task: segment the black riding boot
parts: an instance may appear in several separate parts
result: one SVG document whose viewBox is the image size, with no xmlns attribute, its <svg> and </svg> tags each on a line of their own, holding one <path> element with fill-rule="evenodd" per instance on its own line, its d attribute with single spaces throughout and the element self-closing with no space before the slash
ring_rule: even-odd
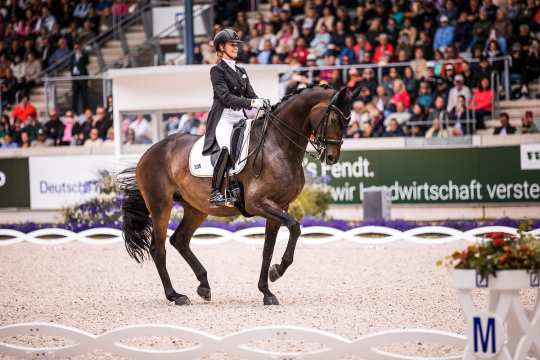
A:
<svg viewBox="0 0 540 360">
<path fill-rule="evenodd" d="M 228 170 L 229 166 L 229 152 L 227 148 L 223 147 L 220 151 L 218 158 L 214 167 L 214 171 L 212 181 L 212 188 L 209 199 L 212 207 L 233 206 L 236 199 L 231 193 L 226 191 L 226 196 L 221 193 L 221 188 L 223 181 L 224 176 Z"/>
</svg>

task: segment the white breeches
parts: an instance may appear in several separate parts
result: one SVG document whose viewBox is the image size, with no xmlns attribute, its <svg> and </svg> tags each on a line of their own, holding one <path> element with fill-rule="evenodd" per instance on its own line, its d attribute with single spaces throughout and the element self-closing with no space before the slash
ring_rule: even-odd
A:
<svg viewBox="0 0 540 360">
<path fill-rule="evenodd" d="M 230 151 L 230 143 L 233 126 L 238 123 L 241 119 L 245 118 L 244 111 L 240 110 L 234 110 L 226 108 L 224 109 L 220 119 L 216 127 L 216 135 L 215 133 L 216 140 L 220 148 L 227 147 Z M 248 118 L 252 118 L 256 116 L 256 111 L 251 110 L 246 110 L 245 112 Z"/>
</svg>

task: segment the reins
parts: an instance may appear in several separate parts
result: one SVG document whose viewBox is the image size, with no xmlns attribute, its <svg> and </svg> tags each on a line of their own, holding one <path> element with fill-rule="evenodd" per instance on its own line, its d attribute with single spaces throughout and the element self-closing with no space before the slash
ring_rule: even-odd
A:
<svg viewBox="0 0 540 360">
<path fill-rule="evenodd" d="M 273 114 L 270 108 L 263 109 L 264 113 L 263 118 L 263 127 L 259 141 L 254 149 L 247 154 L 245 158 L 239 161 L 239 163 L 246 161 L 255 154 L 255 160 L 252 164 L 253 177 L 258 178 L 262 171 L 262 164 L 259 172 L 254 171 L 257 158 L 262 151 L 269 123 L 272 119 L 281 126 L 275 126 L 282 136 L 283 136 L 304 153 L 315 159 L 320 160 L 329 143 L 330 145 L 342 145 L 343 139 L 326 139 L 326 131 L 329 118 L 332 111 L 337 113 L 343 128 L 347 125 L 350 119 L 350 115 L 346 116 L 340 108 L 333 104 L 333 100 L 327 105 L 319 104 L 313 107 L 308 115 L 308 118 L 314 110 L 325 107 L 326 109 L 315 131 L 316 136 L 315 139 L 300 132 L 295 129 L 289 127 L 287 123 L 277 116 Z M 310 152 L 303 146 L 289 136 L 281 127 L 282 126 L 309 143 L 318 154 Z M 260 108 L 254 121 L 260 118 L 259 116 Z"/>
</svg>

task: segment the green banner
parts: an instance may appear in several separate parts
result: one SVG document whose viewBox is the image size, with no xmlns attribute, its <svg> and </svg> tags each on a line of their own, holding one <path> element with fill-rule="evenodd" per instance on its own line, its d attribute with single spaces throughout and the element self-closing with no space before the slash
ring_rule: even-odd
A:
<svg viewBox="0 0 540 360">
<path fill-rule="evenodd" d="M 29 173 L 29 166 L 27 158 L 15 158 L 11 159 L 0 159 L 0 208 L 17 207 L 30 207 Z"/>
<path fill-rule="evenodd" d="M 364 188 L 372 186 L 385 186 L 390 189 L 393 203 L 409 204 L 418 203 L 479 203 L 502 202 L 540 202 L 540 169 L 522 170 L 520 146 L 498 147 L 438 149 L 342 151 L 339 163 L 329 166 L 307 157 L 305 168 L 308 173 L 317 177 L 322 177 L 329 184 L 334 204 L 353 204 L 361 202 Z"/>
</svg>

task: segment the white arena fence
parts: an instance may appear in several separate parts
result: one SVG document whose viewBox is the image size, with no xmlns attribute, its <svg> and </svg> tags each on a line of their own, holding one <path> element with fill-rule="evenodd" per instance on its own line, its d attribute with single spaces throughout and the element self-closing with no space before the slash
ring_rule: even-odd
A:
<svg viewBox="0 0 540 360">
<path fill-rule="evenodd" d="M 483 235 L 495 232 L 501 232 L 514 235 L 518 235 L 518 229 L 504 226 L 486 226 L 464 231 L 442 226 L 423 226 L 404 231 L 382 226 L 366 226 L 354 228 L 346 231 L 334 228 L 322 226 L 302 227 L 302 234 L 299 240 L 299 244 L 314 245 L 327 244 L 342 241 L 366 245 L 380 245 L 398 242 L 404 242 L 427 245 L 444 244 L 456 241 L 476 242 L 482 239 Z M 59 245 L 75 241 L 92 245 L 105 245 L 123 242 L 121 230 L 112 228 L 95 228 L 82 231 L 77 233 L 69 230 L 58 228 L 46 228 L 26 233 L 9 229 L 0 229 L 0 246 L 5 246 L 25 242 L 41 245 Z M 263 245 L 265 227 L 251 227 L 233 232 L 228 230 L 215 227 L 200 227 L 195 233 L 192 243 L 196 245 L 213 245 L 231 242 L 235 242 L 252 245 Z M 288 238 L 288 230 L 282 226 L 278 235 L 277 242 L 285 242 Z M 527 232 L 532 235 L 540 236 L 540 228 Z M 168 229 L 168 236 L 172 236 L 173 230 Z"/>
<path fill-rule="evenodd" d="M 457 348 L 462 352 L 466 344 L 465 336 L 442 331 L 417 329 L 409 329 L 385 331 L 366 335 L 354 340 L 339 336 L 329 332 L 308 328 L 292 326 L 271 326 L 251 328 L 221 337 L 202 331 L 179 326 L 146 324 L 123 327 L 97 335 L 76 328 L 54 324 L 38 322 L 14 324 L 0 327 L 0 338 L 34 335 L 44 337 L 60 337 L 75 340 L 77 344 L 60 347 L 30 347 L 0 342 L 0 354 L 33 359 L 48 358 L 64 358 L 76 356 L 97 350 L 101 350 L 133 359 L 197 359 L 218 352 L 222 352 L 243 359 L 279 359 L 283 360 L 302 359 L 338 359 L 348 355 L 371 360 L 424 359 L 455 360 L 463 358 L 463 353 L 443 356 L 413 357 L 378 349 L 384 346 L 409 342 L 428 344 L 443 344 Z M 271 338 L 286 340 L 297 340 L 307 343 L 321 344 L 322 348 L 313 351 L 295 352 L 278 352 L 261 349 L 249 343 L 256 341 L 265 341 Z M 173 337 L 197 344 L 188 348 L 159 350 L 154 345 L 151 349 L 131 346 L 121 342 L 132 338 L 150 337 Z"/>
</svg>

